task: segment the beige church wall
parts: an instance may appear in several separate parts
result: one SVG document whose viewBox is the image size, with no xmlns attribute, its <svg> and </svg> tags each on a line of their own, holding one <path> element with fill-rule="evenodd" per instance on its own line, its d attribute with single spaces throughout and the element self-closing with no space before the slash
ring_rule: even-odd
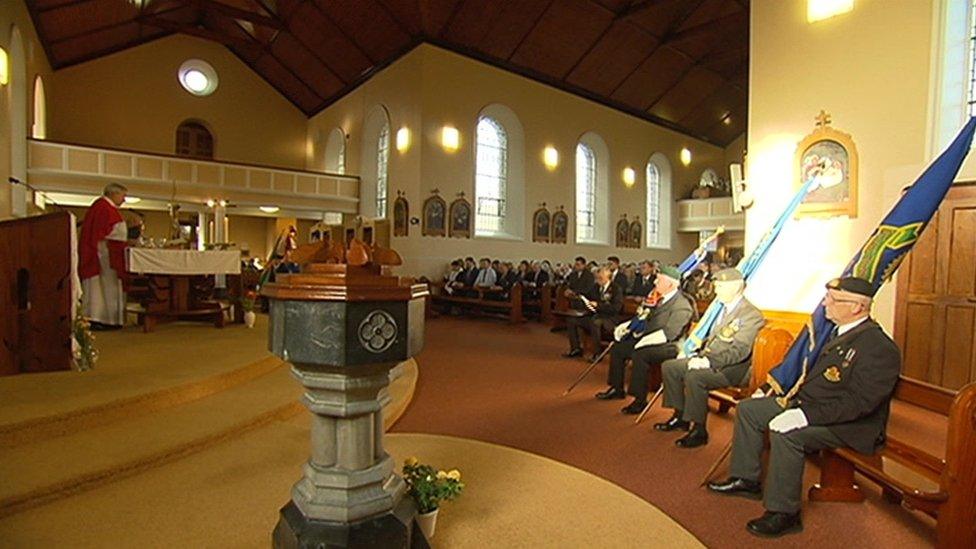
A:
<svg viewBox="0 0 976 549">
<path fill-rule="evenodd" d="M 228 239 L 242 249 L 246 246 L 250 257 L 264 260 L 267 256 L 268 248 L 267 244 L 268 236 L 273 226 L 273 219 L 253 216 L 240 216 L 228 215 Z"/>
<path fill-rule="evenodd" d="M 189 119 L 202 120 L 215 136 L 215 159 L 303 169 L 305 165 L 305 138 L 306 118 L 299 110 L 222 45 L 178 34 L 58 71 L 54 74 L 48 121 L 49 139 L 167 154 L 175 153 L 175 134 L 179 123 Z M 196 97 L 184 90 L 178 80 L 178 69 L 188 59 L 202 59 L 214 67 L 219 83 L 214 93 L 206 97 Z"/>
<path fill-rule="evenodd" d="M 461 239 L 421 237 L 419 225 L 411 226 L 409 237 L 393 237 L 392 244 L 405 258 L 402 274 L 439 276 L 448 260 L 466 255 L 487 256 L 515 261 L 525 258 L 567 262 L 578 254 L 601 261 L 612 253 L 629 262 L 651 257 L 677 263 L 697 244 L 697 234 L 672 234 L 670 249 L 623 249 L 608 245 L 574 244 L 575 194 L 575 145 L 582 134 L 592 130 L 602 137 L 609 148 L 609 197 L 608 234 L 612 240 L 613 226 L 625 212 L 631 220 L 635 214 L 645 223 L 644 168 L 649 157 L 656 151 L 668 156 L 673 174 L 672 200 L 687 198 L 704 168 L 725 172 L 725 150 L 580 98 L 429 45 L 422 45 L 374 77 L 366 84 L 311 119 L 309 126 L 310 141 L 324 140 L 333 127 L 341 126 L 348 133 L 346 171 L 357 174 L 362 152 L 361 128 L 367 111 L 379 103 L 387 107 L 391 120 L 391 141 L 399 128 L 406 127 L 411 131 L 411 145 L 404 154 L 391 147 L 389 178 L 390 204 L 399 190 L 405 191 L 413 217 L 421 217 L 422 203 L 436 187 L 448 203 L 462 190 L 470 201 L 474 194 L 474 132 L 479 112 L 488 104 L 499 103 L 511 109 L 518 117 L 524 132 L 525 183 L 523 239 L 517 241 L 483 237 Z M 570 244 L 531 243 L 531 214 L 544 201 L 551 212 L 561 204 L 571 214 Z M 441 147 L 441 129 L 448 124 L 460 130 L 460 149 L 448 153 Z M 550 173 L 542 163 L 542 151 L 549 144 L 559 151 L 559 166 Z M 621 173 L 626 165 L 637 171 L 637 182 L 629 188 L 623 184 Z M 677 157 L 682 147 L 688 147 L 694 156 L 689 167 L 682 166 Z M 316 168 L 324 162 L 317 146 L 308 166 Z M 672 206 L 672 221 L 678 213 Z"/>
<path fill-rule="evenodd" d="M 726 168 L 725 172 L 720 172 L 720 176 L 726 178 L 731 178 L 727 168 L 728 165 L 734 163 L 743 163 L 747 151 L 746 140 L 746 134 L 744 133 L 736 138 L 733 142 L 726 146 L 724 155 Z"/>
<path fill-rule="evenodd" d="M 795 145 L 814 128 L 814 117 L 822 108 L 830 113 L 835 128 L 851 134 L 859 154 L 859 209 L 857 217 L 802 218 L 789 223 L 752 282 L 748 295 L 760 308 L 811 312 L 822 297 L 824 283 L 842 270 L 898 198 L 901 189 L 914 180 L 927 163 L 925 152 L 929 94 L 930 40 L 932 29 L 932 6 L 929 0 L 904 1 L 858 0 L 852 12 L 814 23 L 806 22 L 806 0 L 770 0 L 751 3 L 750 89 L 747 181 L 757 200 L 747 214 L 746 228 L 747 250 L 752 248 L 792 196 L 798 184 L 794 166 Z M 874 314 L 890 332 L 893 327 L 895 284 L 890 282 L 878 295 Z"/>
<path fill-rule="evenodd" d="M 34 98 L 34 81 L 36 76 L 40 75 L 42 79 L 48 106 L 55 86 L 51 77 L 51 69 L 36 33 L 25 5 L 22 0 L 1 0 L 0 5 L 0 46 L 7 54 L 10 62 L 12 30 L 15 26 L 20 33 L 25 55 L 25 72 L 20 74 L 10 74 L 8 84 L 0 87 L 0 174 L 3 178 L 0 194 L 0 220 L 11 217 L 11 189 L 5 180 L 11 172 L 12 153 L 10 128 L 13 88 L 19 83 L 23 84 L 25 91 L 25 132 L 29 137 L 34 120 L 33 112 Z M 48 121 L 48 132 L 51 125 Z"/>
</svg>

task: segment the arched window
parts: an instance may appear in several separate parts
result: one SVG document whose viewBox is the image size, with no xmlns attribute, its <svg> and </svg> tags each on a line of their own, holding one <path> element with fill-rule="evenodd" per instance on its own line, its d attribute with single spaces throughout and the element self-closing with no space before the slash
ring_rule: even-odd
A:
<svg viewBox="0 0 976 549">
<path fill-rule="evenodd" d="M 475 178 L 474 182 L 475 236 L 521 239 L 525 231 L 524 136 L 521 123 L 514 111 L 502 104 L 488 104 L 478 114 L 475 130 Z"/>
<path fill-rule="evenodd" d="M 976 58 L 976 27 L 973 23 L 974 7 L 972 0 L 946 0 L 941 2 L 940 19 L 941 35 L 932 40 L 935 53 L 936 67 L 933 93 L 936 99 L 932 102 L 935 107 L 931 121 L 933 138 L 928 140 L 930 157 L 934 157 L 949 144 L 965 121 L 976 112 L 976 67 L 972 64 Z"/>
<path fill-rule="evenodd" d="M 181 156 L 204 159 L 214 159 L 214 141 L 213 136 L 208 128 L 202 123 L 197 121 L 187 120 L 180 124 L 176 133 L 176 155 Z"/>
<path fill-rule="evenodd" d="M 376 151 L 376 206 L 377 218 L 385 218 L 387 210 L 388 178 L 388 165 L 390 141 L 390 131 L 389 122 L 383 125 L 377 138 Z"/>
<path fill-rule="evenodd" d="M 671 227 L 670 220 L 671 186 L 671 172 L 670 165 L 666 157 L 660 153 L 654 153 L 646 165 L 646 247 L 651 248 L 670 248 Z"/>
<path fill-rule="evenodd" d="M 32 128 L 32 137 L 36 139 L 46 139 L 46 104 L 45 91 L 42 79 L 40 75 L 35 77 L 34 86 L 33 109 L 34 120 Z"/>
<path fill-rule="evenodd" d="M 332 173 L 345 174 L 345 167 L 346 141 L 344 131 L 340 128 L 335 128 L 329 135 L 326 145 L 325 152 L 325 171 Z"/>
<path fill-rule="evenodd" d="M 390 118 L 385 106 L 377 105 L 369 110 L 363 125 L 361 163 L 359 169 L 361 176 L 360 215 L 371 218 L 383 218 L 387 217 L 388 195 L 388 171 L 390 144 Z"/>
<path fill-rule="evenodd" d="M 576 242 L 607 244 L 609 240 L 609 194 L 608 181 L 609 151 L 601 136 L 589 131 L 581 137 L 577 145 L 576 154 Z"/>
<path fill-rule="evenodd" d="M 596 158 L 591 148 L 583 143 L 578 143 L 576 153 L 576 195 L 577 241 L 590 241 L 595 239 L 596 225 Z"/>
<path fill-rule="evenodd" d="M 477 127 L 475 195 L 476 199 L 476 219 L 475 226 L 477 234 L 494 234 L 502 231 L 506 214 L 506 187 L 508 167 L 507 153 L 508 142 L 505 130 L 496 120 L 483 115 L 478 122 Z"/>
</svg>

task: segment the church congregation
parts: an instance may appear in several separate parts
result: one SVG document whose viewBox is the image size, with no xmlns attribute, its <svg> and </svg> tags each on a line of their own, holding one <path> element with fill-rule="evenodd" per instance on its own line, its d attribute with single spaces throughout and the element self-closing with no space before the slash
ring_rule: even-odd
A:
<svg viewBox="0 0 976 549">
<path fill-rule="evenodd" d="M 770 542 L 800 547 L 976 547 L 976 162 L 976 0 L 528 0 L 517 2 L 462 0 L 2 0 L 0 8 L 0 265 L 0 547 L 331 547 L 408 549 L 468 547 L 738 547 Z"/>
</svg>

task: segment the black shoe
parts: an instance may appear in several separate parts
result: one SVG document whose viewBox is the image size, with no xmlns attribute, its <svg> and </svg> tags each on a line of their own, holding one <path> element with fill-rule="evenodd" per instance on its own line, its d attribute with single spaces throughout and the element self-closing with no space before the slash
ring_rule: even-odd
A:
<svg viewBox="0 0 976 549">
<path fill-rule="evenodd" d="M 675 413 L 667 422 L 655 424 L 654 428 L 659 431 L 670 431 L 679 430 L 688 431 L 690 428 L 690 422 L 681 420 L 680 413 Z"/>
<path fill-rule="evenodd" d="M 708 434 L 705 428 L 696 425 L 689 433 L 675 441 L 675 443 L 678 447 L 685 448 L 695 448 L 708 444 Z"/>
<path fill-rule="evenodd" d="M 799 512 L 795 513 L 785 513 L 766 511 L 762 517 L 752 520 L 747 523 L 747 530 L 752 534 L 763 537 L 779 537 L 787 534 L 801 532 L 803 528 Z"/>
<path fill-rule="evenodd" d="M 710 491 L 724 495 L 734 495 L 744 497 L 751 499 L 758 500 L 762 498 L 762 489 L 759 481 L 752 481 L 735 477 L 730 477 L 724 481 L 718 482 L 708 482 L 708 488 Z"/>
<path fill-rule="evenodd" d="M 573 349 L 568 352 L 563 354 L 562 356 L 566 358 L 573 358 L 582 356 L 583 352 L 582 349 Z"/>
<path fill-rule="evenodd" d="M 647 401 L 639 400 L 635 398 L 629 405 L 621 409 L 622 413 L 629 415 L 636 415 L 641 413 L 647 405 Z"/>
<path fill-rule="evenodd" d="M 602 400 L 609 400 L 624 399 L 626 395 L 623 391 L 611 387 L 604 391 L 596 394 L 596 398 Z"/>
</svg>

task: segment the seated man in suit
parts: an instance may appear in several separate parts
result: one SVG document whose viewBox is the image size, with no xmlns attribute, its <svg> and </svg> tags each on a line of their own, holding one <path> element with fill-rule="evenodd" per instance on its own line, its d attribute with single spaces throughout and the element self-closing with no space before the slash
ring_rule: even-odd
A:
<svg viewBox="0 0 976 549">
<path fill-rule="evenodd" d="M 514 270 L 511 263 L 507 262 L 499 262 L 499 275 L 494 288 L 501 291 L 487 295 L 492 299 L 509 300 L 511 288 L 518 283 L 518 275 Z"/>
<path fill-rule="evenodd" d="M 655 261 L 644 260 L 640 264 L 640 271 L 635 278 L 633 283 L 627 293 L 630 296 L 638 297 L 642 299 L 650 293 L 653 288 L 659 262 Z"/>
<path fill-rule="evenodd" d="M 634 397 L 633 402 L 621 410 L 627 414 L 638 414 L 646 407 L 648 389 L 647 383 L 650 366 L 677 357 L 679 350 L 678 345 L 686 327 L 692 319 L 694 312 L 690 301 L 679 289 L 680 272 L 674 267 L 666 266 L 658 273 L 655 284 L 655 290 L 661 297 L 656 305 L 641 313 L 647 317 L 638 333 L 629 333 L 631 320 L 618 325 L 614 332 L 617 343 L 613 346 L 607 384 L 609 388 L 595 396 L 600 400 L 622 399 L 626 396 L 623 390 L 626 360 L 631 359 L 633 364 L 628 393 Z"/>
<path fill-rule="evenodd" d="M 726 269 L 715 274 L 716 299 L 722 304 L 722 308 L 700 350 L 689 357 L 667 360 L 662 364 L 664 391 L 664 407 L 674 409 L 672 419 L 654 426 L 658 431 L 691 430 L 688 434 L 676 441 L 678 447 L 693 448 L 706 444 L 708 440 L 706 426 L 708 391 L 722 387 L 747 385 L 749 380 L 751 355 L 755 339 L 765 322 L 761 312 L 743 296 L 745 286 L 742 274 L 737 269 Z"/>
<path fill-rule="evenodd" d="M 482 258 L 480 261 L 480 267 L 475 278 L 473 286 L 475 288 L 489 288 L 495 285 L 497 278 L 496 271 L 492 268 L 491 260 L 488 258 Z M 476 291 L 474 295 L 478 295 Z"/>
<path fill-rule="evenodd" d="M 729 479 L 708 484 L 709 489 L 714 492 L 763 500 L 766 511 L 763 516 L 747 523 L 747 531 L 759 536 L 774 537 L 802 530 L 800 512 L 805 453 L 829 448 L 848 447 L 865 454 L 874 453 L 884 445 L 889 408 L 901 368 L 900 354 L 897 346 L 876 322 L 869 318 L 874 289 L 868 281 L 853 276 L 829 281 L 823 303 L 826 315 L 836 326 L 817 358 L 801 380 L 797 391 L 786 399 L 755 395 L 737 405 Z M 764 437 L 768 430 L 770 447 L 765 493 L 760 484 Z"/>
<path fill-rule="evenodd" d="M 625 274 L 621 268 L 619 256 L 609 256 L 606 261 L 611 272 L 611 281 L 625 292 L 629 285 L 629 282 Z"/>
<path fill-rule="evenodd" d="M 567 288 L 563 294 L 570 300 L 570 307 L 577 310 L 584 310 L 584 303 L 579 299 L 575 299 L 579 296 L 591 296 L 595 281 L 593 274 L 588 269 L 585 257 L 576 257 L 573 266 L 573 270 L 566 278 Z"/>
<path fill-rule="evenodd" d="M 577 299 L 583 304 L 585 316 L 567 318 L 567 326 L 569 335 L 570 351 L 563 357 L 577 357 L 583 354 L 578 330 L 583 329 L 589 332 L 594 344 L 594 355 L 599 354 L 601 347 L 601 340 L 603 331 L 610 332 L 617 321 L 617 317 L 621 313 L 623 302 L 623 288 L 617 286 L 611 282 L 609 268 L 602 268 L 597 271 L 594 295 L 588 296 L 581 296 Z"/>
</svg>

